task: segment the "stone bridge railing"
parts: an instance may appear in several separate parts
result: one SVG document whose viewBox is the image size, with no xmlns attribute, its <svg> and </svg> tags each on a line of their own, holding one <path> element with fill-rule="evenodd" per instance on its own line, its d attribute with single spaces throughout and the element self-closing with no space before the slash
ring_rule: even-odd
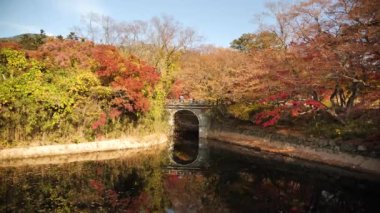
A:
<svg viewBox="0 0 380 213">
<path fill-rule="evenodd" d="M 190 108 L 197 107 L 195 106 L 202 107 L 210 108 L 215 105 L 216 105 L 216 102 L 212 101 L 204 100 L 184 99 L 183 100 L 175 99 L 168 99 L 167 101 L 166 99 L 166 104 L 167 108 L 179 107 L 186 107 L 186 106 Z"/>
</svg>

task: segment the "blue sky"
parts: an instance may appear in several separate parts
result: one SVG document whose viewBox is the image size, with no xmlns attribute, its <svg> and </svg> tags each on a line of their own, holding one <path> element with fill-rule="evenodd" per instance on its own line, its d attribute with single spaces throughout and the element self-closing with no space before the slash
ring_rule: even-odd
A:
<svg viewBox="0 0 380 213">
<path fill-rule="evenodd" d="M 200 35 L 204 37 L 203 42 L 220 46 L 227 47 L 232 40 L 238 38 L 242 33 L 253 32 L 257 27 L 254 21 L 254 15 L 265 11 L 265 0 L 0 0 L 0 37 L 7 37 L 23 33 L 39 33 L 39 29 L 44 29 L 48 34 L 55 35 L 62 35 L 66 36 L 75 25 L 79 25 L 81 16 L 93 12 L 109 16 L 119 21 L 148 20 L 154 16 L 168 15 L 173 17 L 185 26 L 195 29 Z"/>
</svg>

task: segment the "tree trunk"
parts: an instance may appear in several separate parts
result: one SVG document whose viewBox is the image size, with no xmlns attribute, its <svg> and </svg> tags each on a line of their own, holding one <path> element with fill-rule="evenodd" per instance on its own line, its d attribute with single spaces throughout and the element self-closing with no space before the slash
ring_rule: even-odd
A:
<svg viewBox="0 0 380 213">
<path fill-rule="evenodd" d="M 10 127 L 8 129 L 8 142 L 11 142 L 15 141 L 15 133 L 16 129 L 15 125 L 10 125 Z"/>
<path fill-rule="evenodd" d="M 336 85 L 336 86 L 333 93 L 331 94 L 330 99 L 331 104 L 332 102 L 332 107 L 335 108 L 336 104 L 334 100 L 335 97 L 336 99 L 338 89 L 338 85 Z"/>
<path fill-rule="evenodd" d="M 318 94 L 314 89 L 312 92 L 312 96 L 313 100 L 318 101 L 320 101 L 319 98 Z"/>
<path fill-rule="evenodd" d="M 346 106 L 345 117 L 347 118 L 350 114 L 352 108 L 354 104 L 354 102 L 357 97 L 359 89 L 359 83 L 357 82 L 353 82 L 352 86 L 351 87 L 351 94 L 347 102 Z"/>
<path fill-rule="evenodd" d="M 346 125 L 346 122 L 336 113 L 334 109 L 327 109 L 326 111 L 332 118 L 338 122 L 343 125 Z"/>
</svg>

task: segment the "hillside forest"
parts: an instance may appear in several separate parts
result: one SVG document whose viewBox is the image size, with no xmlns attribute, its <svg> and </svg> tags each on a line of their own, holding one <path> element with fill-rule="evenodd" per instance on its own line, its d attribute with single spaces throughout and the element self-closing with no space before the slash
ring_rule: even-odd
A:
<svg viewBox="0 0 380 213">
<path fill-rule="evenodd" d="M 120 137 L 126 134 L 138 134 L 165 130 L 165 101 L 183 96 L 188 99 L 208 101 L 217 104 L 214 116 L 223 119 L 237 119 L 254 127 L 274 131 L 281 129 L 305 135 L 343 140 L 378 141 L 380 121 L 380 2 L 368 0 L 306 0 L 292 5 L 277 2 L 267 3 L 267 13 L 259 16 L 255 19 L 260 27 L 257 31 L 245 33 L 231 42 L 230 48 L 222 48 L 204 44 L 200 35 L 192 29 L 184 26 L 169 16 L 154 17 L 147 21 L 117 21 L 110 17 L 93 13 L 87 14 L 69 35 L 47 36 L 43 30 L 38 34 L 26 34 L 0 40 L 0 147 L 46 142 L 69 143 Z M 270 15 L 276 22 L 270 25 L 260 21 Z"/>
</svg>

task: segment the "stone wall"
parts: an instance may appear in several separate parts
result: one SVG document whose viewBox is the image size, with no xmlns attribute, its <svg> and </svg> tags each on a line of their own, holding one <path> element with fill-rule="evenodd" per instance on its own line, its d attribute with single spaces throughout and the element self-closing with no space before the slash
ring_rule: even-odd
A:
<svg viewBox="0 0 380 213">
<path fill-rule="evenodd" d="M 321 149 L 327 152 L 337 153 L 341 153 L 341 152 L 350 154 L 359 155 L 367 157 L 378 158 L 380 159 L 380 151 L 375 149 L 374 150 L 368 149 L 363 145 L 356 145 L 343 141 L 339 141 L 331 139 L 325 139 L 312 137 L 308 137 L 296 136 L 287 134 L 283 134 L 272 131 L 268 131 L 267 129 L 259 127 L 254 127 L 251 123 L 247 123 L 240 121 L 236 120 L 220 121 L 213 120 L 210 126 L 210 131 L 231 132 L 249 136 L 254 136 L 265 140 L 272 141 L 277 141 L 292 144 L 305 146 L 317 149 Z M 250 126 L 250 128 L 246 128 L 246 126 Z"/>
<path fill-rule="evenodd" d="M 217 140 L 251 149 L 254 152 L 272 153 L 286 157 L 305 160 L 343 168 L 358 172 L 374 175 L 380 178 L 380 159 L 351 154 L 342 152 L 338 152 L 323 148 L 317 148 L 293 143 L 289 143 L 275 139 L 269 136 L 265 137 L 261 137 L 228 131 L 218 130 L 209 130 L 208 137 L 210 139 Z"/>
<path fill-rule="evenodd" d="M 120 139 L 103 141 L 95 142 L 91 142 L 76 144 L 67 144 L 57 145 L 41 146 L 20 148 L 16 148 L 6 149 L 0 150 L 0 160 L 13 159 L 30 158 L 59 155 L 75 154 L 96 152 L 103 151 L 108 151 L 128 149 L 141 149 L 151 147 L 155 145 L 166 143 L 167 139 L 166 135 L 162 134 L 156 134 L 138 138 L 124 138 Z"/>
</svg>

